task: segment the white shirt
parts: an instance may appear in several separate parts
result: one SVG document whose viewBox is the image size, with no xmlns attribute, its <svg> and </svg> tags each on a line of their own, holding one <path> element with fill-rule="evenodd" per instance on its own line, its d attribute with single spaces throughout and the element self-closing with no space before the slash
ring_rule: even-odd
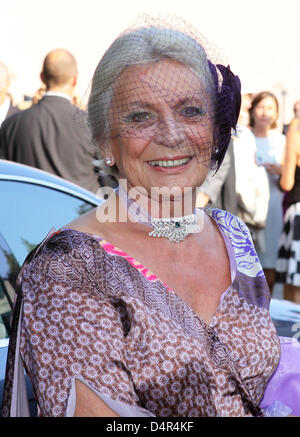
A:
<svg viewBox="0 0 300 437">
<path fill-rule="evenodd" d="M 266 163 L 280 164 L 282 160 L 285 146 L 285 136 L 275 131 L 270 131 L 267 137 L 255 137 L 256 143 L 256 160 L 258 165 Z"/>
<path fill-rule="evenodd" d="M 44 96 L 56 96 L 63 97 L 67 99 L 71 102 L 72 98 L 71 100 L 70 94 L 69 96 L 67 93 L 51 91 L 46 91 L 44 94 Z"/>
<path fill-rule="evenodd" d="M 234 139 L 235 168 L 236 172 L 236 191 L 239 196 L 239 200 L 247 214 L 249 219 L 251 216 L 252 222 L 262 226 L 265 222 L 267 216 L 270 194 L 268 178 L 265 168 L 256 164 L 256 143 L 254 135 L 247 127 L 239 126 L 238 129 L 238 137 Z M 246 220 L 246 216 L 242 218 Z"/>
<path fill-rule="evenodd" d="M 9 97 L 6 97 L 3 104 L 0 107 L 0 126 L 6 118 L 10 105 L 10 101 Z"/>
</svg>

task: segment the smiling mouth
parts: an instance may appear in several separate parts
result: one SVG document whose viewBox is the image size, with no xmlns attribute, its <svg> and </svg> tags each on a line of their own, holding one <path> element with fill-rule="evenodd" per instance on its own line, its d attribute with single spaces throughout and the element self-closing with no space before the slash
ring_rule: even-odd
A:
<svg viewBox="0 0 300 437">
<path fill-rule="evenodd" d="M 154 167 L 171 168 L 181 166 L 186 164 L 193 158 L 189 157 L 186 157 L 188 158 L 169 160 L 158 160 L 148 161 L 148 164 Z"/>
</svg>

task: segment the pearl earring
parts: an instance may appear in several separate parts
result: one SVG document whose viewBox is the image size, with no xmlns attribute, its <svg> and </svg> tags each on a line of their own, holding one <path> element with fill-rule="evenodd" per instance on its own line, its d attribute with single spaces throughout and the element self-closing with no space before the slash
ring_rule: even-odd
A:
<svg viewBox="0 0 300 437">
<path fill-rule="evenodd" d="M 108 158 L 105 158 L 105 162 L 108 166 L 109 165 L 113 162 L 112 161 L 110 157 L 106 157 Z"/>
</svg>

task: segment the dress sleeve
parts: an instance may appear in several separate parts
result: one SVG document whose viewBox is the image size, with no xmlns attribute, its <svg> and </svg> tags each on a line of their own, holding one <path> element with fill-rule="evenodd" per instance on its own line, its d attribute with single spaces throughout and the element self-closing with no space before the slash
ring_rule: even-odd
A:
<svg viewBox="0 0 300 437">
<path fill-rule="evenodd" d="M 260 406 L 265 410 L 274 412 L 270 415 L 276 416 L 281 415 L 287 415 L 291 414 L 295 416 L 300 416 L 300 343 L 295 339 L 283 337 L 280 337 L 281 349 L 281 357 L 276 370 L 268 383 L 263 399 Z"/>
<path fill-rule="evenodd" d="M 140 411 L 140 415 L 147 415 L 147 411 L 141 408 L 127 365 L 127 342 L 130 341 L 128 334 L 126 308 L 124 303 L 100 290 L 91 278 L 95 278 L 92 258 L 86 249 L 84 254 L 52 253 L 34 260 L 23 273 L 21 280 L 21 286 L 23 297 L 23 311 L 21 325 L 21 355 L 34 390 L 41 416 L 51 417 L 73 415 L 76 402 L 74 386 L 75 379 L 81 380 L 104 400 L 110 400 L 110 406 L 115 408 L 116 412 Z"/>
</svg>

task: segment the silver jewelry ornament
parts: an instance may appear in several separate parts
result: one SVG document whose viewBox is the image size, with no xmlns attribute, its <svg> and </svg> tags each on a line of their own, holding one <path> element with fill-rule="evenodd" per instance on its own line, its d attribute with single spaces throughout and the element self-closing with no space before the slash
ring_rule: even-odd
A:
<svg viewBox="0 0 300 437">
<path fill-rule="evenodd" d="M 112 161 L 110 157 L 106 157 L 108 158 L 105 158 L 105 162 L 108 166 L 109 165 L 113 162 Z"/>
<path fill-rule="evenodd" d="M 179 242 L 184 240 L 189 234 L 201 232 L 203 228 L 203 214 L 201 217 L 199 210 L 195 210 L 193 214 L 188 215 L 181 217 L 153 218 L 147 212 L 139 203 L 134 201 L 128 197 L 127 192 L 121 183 L 116 190 L 120 197 L 120 199 L 127 207 L 128 215 L 132 220 L 134 222 L 138 222 L 153 229 L 147 234 L 152 237 L 164 237 L 173 242 Z"/>
<path fill-rule="evenodd" d="M 194 233 L 200 232 L 201 230 L 200 226 L 197 223 L 197 215 L 193 214 L 182 217 L 158 218 L 151 218 L 151 225 L 154 229 L 149 233 L 149 236 L 156 237 L 164 237 L 168 239 L 173 242 L 179 242 L 185 239 L 189 234 Z"/>
</svg>

